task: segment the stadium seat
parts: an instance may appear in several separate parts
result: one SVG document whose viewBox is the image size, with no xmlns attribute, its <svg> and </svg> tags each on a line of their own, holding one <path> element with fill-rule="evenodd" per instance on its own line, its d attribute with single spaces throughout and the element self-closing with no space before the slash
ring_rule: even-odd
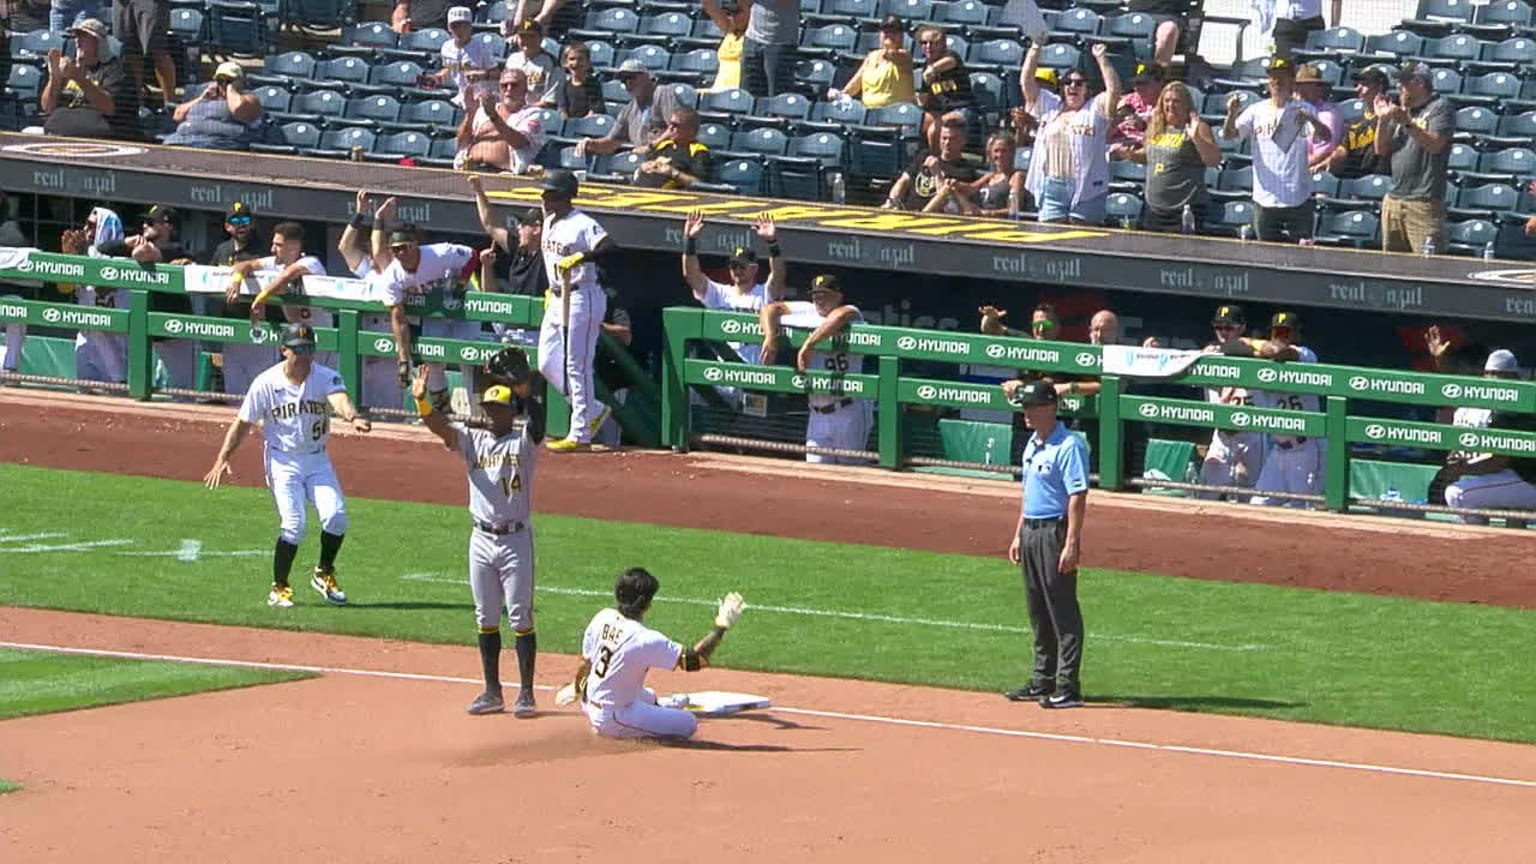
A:
<svg viewBox="0 0 1536 864">
<path fill-rule="evenodd" d="M 1448 219 L 1458 220 L 1479 219 L 1494 220 L 1501 211 L 1514 211 L 1520 197 L 1520 192 L 1515 186 L 1495 183 L 1461 188 L 1455 193 L 1455 206 L 1446 208 Z"/>
<path fill-rule="evenodd" d="M 820 11 L 801 15 L 806 26 L 819 27 L 841 24 L 856 28 L 863 22 L 876 22 L 880 13 L 881 0 L 825 0 L 820 5 Z"/>
<path fill-rule="evenodd" d="M 1500 117 L 1497 129 L 1497 139 L 1483 139 L 1491 143 L 1495 143 L 1504 139 L 1512 139 L 1510 144 L 1504 146 L 1531 146 L 1529 142 L 1536 141 L 1536 111 L 1525 111 L 1520 113 Z"/>
<path fill-rule="evenodd" d="M 806 29 L 802 34 L 798 53 L 802 56 L 829 59 L 840 53 L 850 53 L 854 51 L 857 40 L 857 30 L 845 24 L 834 24 L 822 27 Z"/>
<path fill-rule="evenodd" d="M 327 121 L 334 126 L 355 126 L 376 129 L 381 128 L 384 124 L 397 122 L 401 111 L 400 101 L 387 94 L 348 99 L 341 117 Z"/>
<path fill-rule="evenodd" d="M 441 54 L 441 46 L 451 39 L 451 33 L 441 28 L 428 28 L 421 30 L 400 35 L 396 48 L 381 47 L 377 53 L 383 62 L 413 61 L 425 65 L 436 66 Z"/>
<path fill-rule="evenodd" d="M 1530 26 L 1532 19 L 1532 7 L 1523 0 L 1496 0 L 1481 7 L 1473 20 L 1478 24 L 1512 28 Z"/>
<path fill-rule="evenodd" d="M 1485 44 L 1476 38 L 1466 34 L 1453 34 L 1442 38 L 1429 40 L 1424 47 L 1425 55 L 1430 58 L 1453 61 L 1457 63 L 1478 60 L 1484 52 Z"/>
<path fill-rule="evenodd" d="M 1401 58 L 1423 56 L 1424 38 L 1414 33 L 1403 30 L 1394 30 L 1387 33 L 1370 36 L 1366 41 L 1363 53 L 1381 58 Z"/>
<path fill-rule="evenodd" d="M 336 56 L 350 56 L 370 58 L 382 51 L 396 49 L 399 43 L 399 37 L 386 21 L 371 21 L 343 27 L 336 43 L 328 48 L 329 53 Z"/>
<path fill-rule="evenodd" d="M 717 48 L 723 36 L 720 30 L 708 17 L 704 16 L 694 22 L 691 33 L 687 36 L 679 37 L 674 40 L 674 45 L 678 51 L 696 50 L 702 48 L 712 50 Z"/>
<path fill-rule="evenodd" d="M 1457 173 L 1475 171 L 1479 157 L 1478 151 L 1472 145 L 1461 142 L 1456 142 L 1451 145 L 1448 157 L 1448 171 Z"/>
<path fill-rule="evenodd" d="M 1515 181 L 1522 181 L 1536 175 L 1536 150 L 1523 147 L 1511 147 L 1481 154 L 1477 169 L 1478 173 L 1504 175 L 1509 176 L 1511 185 L 1520 185 Z"/>
<path fill-rule="evenodd" d="M 808 118 L 812 102 L 800 93 L 785 93 L 772 97 L 755 100 L 752 113 L 744 119 L 744 124 L 753 126 L 770 125 L 784 130 Z"/>
<path fill-rule="evenodd" d="M 496 32 L 481 32 L 472 37 L 473 41 L 482 42 L 489 46 L 492 56 L 499 62 L 504 61 L 508 54 L 506 41 Z M 598 54 L 594 50 L 593 57 L 595 67 Z"/>
<path fill-rule="evenodd" d="M 354 148 L 362 148 L 363 153 L 373 150 L 377 135 L 373 130 L 362 127 L 348 127 L 350 128 L 328 130 L 322 133 L 318 145 L 313 148 L 301 150 L 301 154 L 315 157 L 343 159 L 349 158 Z"/>
<path fill-rule="evenodd" d="M 262 108 L 264 114 L 285 113 L 289 111 L 293 95 L 290 91 L 280 86 L 270 84 L 257 87 L 252 93 L 257 99 Z"/>
<path fill-rule="evenodd" d="M 420 85 L 420 79 L 425 70 L 422 65 L 410 60 L 398 60 L 393 62 L 371 66 L 366 83 L 352 86 L 354 92 L 369 95 L 392 95 L 403 100 L 420 101 L 431 99 L 441 99 L 452 95 L 450 88 L 425 88 Z"/>
<path fill-rule="evenodd" d="M 1483 53 L 1479 61 L 1462 64 L 1469 74 L 1478 74 L 1497 71 L 1512 73 L 1518 73 L 1522 67 L 1536 62 L 1536 41 L 1528 37 L 1521 36 L 1511 38 L 1495 43 L 1484 43 Z"/>
<path fill-rule="evenodd" d="M 684 81 L 703 87 L 708 86 L 713 80 L 718 70 L 717 50 L 700 48 L 671 56 L 668 71 L 656 73 L 662 80 Z"/>
<path fill-rule="evenodd" d="M 1379 211 L 1382 200 L 1391 187 L 1390 175 L 1374 174 L 1340 181 L 1337 194 L 1323 202 L 1325 210 L 1331 212 L 1352 210 Z"/>
<path fill-rule="evenodd" d="M 419 160 L 429 157 L 433 138 L 419 131 L 401 131 L 380 136 L 375 142 L 373 150 L 365 155 L 368 162 L 396 163 L 407 157 Z"/>
<path fill-rule="evenodd" d="M 615 66 L 614 59 L 618 50 L 610 42 L 599 40 L 594 40 L 586 42 L 594 69 L 601 70 L 610 69 Z"/>
<path fill-rule="evenodd" d="M 930 19 L 935 5 L 934 0 L 888 0 L 886 6 L 885 13 L 911 23 L 912 26 Z"/>
<path fill-rule="evenodd" d="M 283 10 L 281 16 L 285 24 L 321 31 L 337 28 L 353 23 L 357 16 L 357 0 L 283 0 Z"/>
<path fill-rule="evenodd" d="M 605 103 L 619 107 L 628 102 L 630 98 L 627 90 L 619 79 L 613 78 L 603 82 L 601 89 Z"/>
<path fill-rule="evenodd" d="M 693 29 L 694 21 L 687 13 L 673 11 L 642 15 L 638 33 L 625 37 L 626 44 L 653 44 L 670 49 L 677 39 L 690 36 Z"/>
<path fill-rule="evenodd" d="M 794 76 L 797 86 L 815 99 L 820 99 L 829 87 L 834 86 L 836 67 L 830 60 L 817 58 L 796 62 L 794 66 Z"/>
<path fill-rule="evenodd" d="M 1106 201 L 1106 217 L 1105 224 L 1111 227 L 1124 227 L 1128 224 L 1134 226 L 1139 225 L 1144 204 L 1143 199 L 1139 195 L 1128 192 L 1113 192 L 1108 195 Z"/>
<path fill-rule="evenodd" d="M 265 14 L 256 3 L 211 1 L 208 11 L 208 48 L 219 56 L 265 56 L 269 51 L 270 37 Z"/>
<path fill-rule="evenodd" d="M 318 62 L 311 54 L 301 51 L 291 51 L 266 57 L 261 72 L 247 74 L 248 79 L 257 84 L 273 84 L 293 91 L 299 87 L 298 82 L 312 79 Z"/>
<path fill-rule="evenodd" d="M 1223 200 L 1233 200 L 1248 199 L 1252 197 L 1252 180 L 1253 170 L 1250 164 L 1241 167 L 1231 168 L 1223 168 L 1217 185 L 1213 188 L 1208 187 L 1208 195 L 1214 199 Z"/>
<path fill-rule="evenodd" d="M 16 98 L 26 102 L 36 102 L 44 85 L 43 74 L 36 66 L 14 63 L 10 70 L 6 85 L 6 92 Z"/>
<path fill-rule="evenodd" d="M 1435 68 L 1432 72 L 1432 87 L 1437 94 L 1454 96 L 1460 92 L 1462 84 L 1462 75 L 1453 68 Z"/>
<path fill-rule="evenodd" d="M 1081 6 L 1075 6 L 1066 10 L 1057 18 L 1050 35 L 1051 41 L 1079 42 L 1085 38 L 1098 34 L 1102 17 L 1091 9 Z"/>
<path fill-rule="evenodd" d="M 625 62 L 632 59 L 643 63 L 649 71 L 656 72 L 667 70 L 671 55 L 666 48 L 654 45 L 640 45 L 635 47 L 619 49 L 615 59 L 615 65 L 621 65 Z"/>
<path fill-rule="evenodd" d="M 1011 72 L 1015 78 L 1023 60 L 1024 52 L 1023 46 L 1017 40 L 993 39 L 972 45 L 965 60 L 966 67 L 974 71 L 991 72 L 1001 76 Z"/>
<path fill-rule="evenodd" d="M 1339 86 L 1345 79 L 1345 68 L 1338 62 L 1330 58 L 1319 58 L 1308 62 L 1319 72 L 1321 77 L 1331 88 Z"/>
<path fill-rule="evenodd" d="M 1328 206 L 1330 199 L 1338 199 L 1342 194 L 1342 180 L 1330 172 L 1324 170 L 1312 173 L 1313 196 L 1323 202 L 1323 206 Z"/>
<path fill-rule="evenodd" d="M 952 25 L 958 28 L 968 28 L 974 26 L 984 26 L 990 23 L 990 14 L 988 5 L 978 0 L 953 0 L 953 2 L 934 2 L 931 7 L 930 18 L 932 22 L 942 25 Z"/>
<path fill-rule="evenodd" d="M 1078 49 L 1072 45 L 1063 43 L 1050 43 L 1042 49 L 1039 64 L 1041 68 L 1055 69 L 1059 72 L 1077 67 L 1081 59 L 1081 55 Z"/>
<path fill-rule="evenodd" d="M 1498 115 L 1486 108 L 1479 106 L 1471 106 L 1458 109 L 1455 113 L 1455 140 L 1473 141 L 1480 137 L 1494 134 L 1498 124 Z"/>
<path fill-rule="evenodd" d="M 1320 222 L 1313 241 L 1319 245 L 1340 246 L 1351 246 L 1357 248 L 1380 247 L 1379 220 L 1376 214 L 1363 210 L 1339 211 L 1326 213 Z"/>
<path fill-rule="evenodd" d="M 1343 122 L 1347 126 L 1363 118 L 1366 110 L 1363 100 L 1356 98 L 1350 98 L 1337 103 L 1340 116 Z"/>
<path fill-rule="evenodd" d="M 204 14 L 200 8 L 179 7 L 171 9 L 170 16 L 170 30 L 183 44 L 191 46 L 199 46 L 206 41 L 207 27 Z"/>
<path fill-rule="evenodd" d="M 569 118 L 562 127 L 558 135 L 546 134 L 546 140 L 557 145 L 573 144 L 581 138 L 604 138 L 611 132 L 616 122 L 614 116 L 599 114 L 592 114 L 578 118 Z"/>
<path fill-rule="evenodd" d="M 818 102 L 813 103 L 810 117 L 799 126 L 810 131 L 844 131 L 848 127 L 863 124 L 866 120 L 868 111 L 860 100 L 850 98 Z"/>
<path fill-rule="evenodd" d="M 1214 235 L 1237 237 L 1241 235 L 1241 228 L 1245 225 L 1251 229 L 1254 224 L 1256 213 L 1252 200 L 1240 199 L 1220 202 L 1215 220 L 1208 220 L 1205 231 Z"/>
<path fill-rule="evenodd" d="M 64 36 L 44 29 L 25 32 L 12 36 L 10 44 L 10 54 L 12 58 L 33 61 L 42 61 L 51 50 L 65 51 L 67 44 Z"/>
<path fill-rule="evenodd" d="M 639 29 L 639 21 L 636 12 L 627 7 L 589 8 L 583 27 L 569 30 L 568 37 L 582 40 L 597 39 L 607 40 L 615 38 L 619 35 L 637 33 Z"/>
<path fill-rule="evenodd" d="M 702 123 L 696 136 L 698 141 L 710 149 L 717 156 L 722 150 L 728 150 L 733 132 L 730 126 L 718 123 Z"/>
<path fill-rule="evenodd" d="M 1007 89 L 1003 78 L 997 73 L 986 71 L 972 71 L 969 76 L 974 97 L 983 114 L 990 118 L 1000 117 L 1010 106 L 1011 101 L 1007 95 Z M 997 124 L 989 121 L 983 124 L 989 128 Z"/>
<path fill-rule="evenodd" d="M 455 163 L 458 150 L 455 138 L 450 135 L 438 138 L 433 138 L 431 148 L 426 158 L 420 158 L 416 160 L 420 165 L 437 168 L 451 169 Z"/>
<path fill-rule="evenodd" d="M 403 104 L 397 121 L 380 124 L 386 132 L 416 131 L 430 134 L 435 130 L 450 132 L 456 130 L 462 119 L 462 110 L 445 100 L 429 100 Z"/>
<path fill-rule="evenodd" d="M 723 159 L 752 159 L 766 166 L 768 157 L 787 154 L 789 145 L 789 136 L 781 129 L 770 127 L 761 127 L 747 131 L 739 131 L 732 134 L 729 146 L 719 151 L 718 156 Z"/>
<path fill-rule="evenodd" d="M 1292 55 L 1301 60 L 1309 60 L 1319 57 L 1335 57 L 1341 54 L 1356 54 L 1364 49 L 1366 37 L 1356 30 L 1348 27 L 1334 27 L 1309 33 L 1304 47 L 1294 51 Z"/>
<path fill-rule="evenodd" d="M 298 155 L 301 151 L 319 146 L 321 131 L 317 125 L 307 122 L 299 121 L 269 125 L 266 129 L 266 135 L 263 141 L 251 144 L 252 152 L 289 155 Z"/>
<path fill-rule="evenodd" d="M 754 98 L 745 90 L 736 88 L 728 90 L 710 92 L 703 95 L 698 110 L 702 118 L 709 121 L 728 124 L 734 126 L 744 117 L 751 114 L 754 104 Z"/>
<path fill-rule="evenodd" d="M 768 160 L 770 188 L 774 194 L 799 200 L 821 201 L 828 198 L 829 177 L 831 173 L 844 170 L 844 141 L 840 135 L 822 132 L 796 138 L 790 142 L 787 154 L 780 156 L 769 155 Z"/>
<path fill-rule="evenodd" d="M 725 161 L 718 165 L 714 181 L 732 186 L 741 194 L 754 196 L 763 194 L 763 179 L 765 172 L 763 166 L 753 160 L 740 159 Z"/>
<path fill-rule="evenodd" d="M 1447 249 L 1452 254 L 1471 256 L 1480 256 L 1490 244 L 1497 245 L 1498 229 L 1492 221 L 1480 219 L 1475 219 L 1458 222 L 1454 222 L 1447 226 Z"/>
<path fill-rule="evenodd" d="M 297 82 L 301 90 L 334 90 L 344 92 L 349 91 L 354 85 L 366 83 L 370 74 L 370 63 L 363 58 L 352 56 L 344 56 L 321 62 L 315 67 L 313 80 L 302 80 Z"/>
<path fill-rule="evenodd" d="M 599 165 L 597 169 L 589 172 L 588 177 L 599 182 L 604 182 L 628 184 L 633 182 L 636 174 L 646 157 L 638 152 L 630 151 L 613 154 L 606 163 Z"/>
<path fill-rule="evenodd" d="M 1109 187 L 1111 191 L 1134 193 L 1139 193 L 1144 189 L 1146 178 L 1147 169 L 1145 164 L 1123 159 L 1111 162 Z"/>
</svg>

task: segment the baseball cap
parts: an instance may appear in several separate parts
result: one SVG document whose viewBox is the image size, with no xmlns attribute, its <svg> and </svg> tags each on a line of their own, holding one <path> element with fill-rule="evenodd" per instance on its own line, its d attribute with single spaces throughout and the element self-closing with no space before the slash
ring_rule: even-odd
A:
<svg viewBox="0 0 1536 864">
<path fill-rule="evenodd" d="M 540 22 L 533 18 L 527 18 L 520 23 L 515 31 L 518 33 L 530 33 L 543 34 L 543 26 Z"/>
<path fill-rule="evenodd" d="M 1245 326 L 1246 322 L 1245 314 L 1240 306 L 1230 304 L 1221 306 L 1217 310 L 1212 321 L 1212 325 L 1222 325 Z"/>
<path fill-rule="evenodd" d="M 214 76 L 216 81 L 220 79 L 243 80 L 245 74 L 242 66 L 235 62 L 229 61 L 219 64 L 216 68 Z"/>
<path fill-rule="evenodd" d="M 314 330 L 310 325 L 302 323 L 291 323 L 286 326 L 282 334 L 282 346 L 291 348 L 314 347 L 316 343 Z"/>
<path fill-rule="evenodd" d="M 514 393 L 509 387 L 502 385 L 494 385 L 485 390 L 480 402 L 481 405 L 495 404 L 511 406 Z"/>
<path fill-rule="evenodd" d="M 415 243 L 417 238 L 414 230 L 408 227 L 400 226 L 391 230 L 388 235 L 388 244 L 392 246 L 409 243 Z"/>
<path fill-rule="evenodd" d="M 649 69 L 641 60 L 634 58 L 630 58 L 623 61 L 616 70 L 616 74 L 619 79 L 623 79 L 630 76 L 641 75 L 649 75 Z"/>
<path fill-rule="evenodd" d="M 1399 69 L 1397 75 L 1399 84 L 1415 78 L 1421 79 L 1427 84 L 1433 85 L 1433 71 L 1430 66 L 1422 62 L 1414 63 L 1410 62 L 1402 65 Z"/>
<path fill-rule="evenodd" d="M 818 293 L 843 293 L 836 275 L 827 274 L 820 274 L 813 279 L 810 289 L 810 294 L 814 295 Z"/>
<path fill-rule="evenodd" d="M 539 188 L 543 191 L 551 193 L 558 198 L 565 200 L 572 200 L 577 196 L 579 189 L 578 179 L 571 171 L 563 169 L 550 170 L 545 176 L 545 179 L 539 184 Z"/>
<path fill-rule="evenodd" d="M 175 210 L 164 205 L 158 204 L 154 204 L 145 211 L 141 221 L 145 223 L 162 222 L 167 222 L 174 223 L 177 219 L 177 214 Z"/>
<path fill-rule="evenodd" d="M 1283 311 L 1277 313 L 1271 318 L 1270 329 L 1284 329 L 1299 330 L 1301 325 L 1300 317 L 1294 312 Z"/>
<path fill-rule="evenodd" d="M 1295 81 L 1299 84 L 1305 83 L 1328 84 L 1322 74 L 1322 70 L 1318 65 L 1310 63 L 1306 63 L 1298 66 Z"/>
<path fill-rule="evenodd" d="M 454 6 L 449 9 L 447 15 L 447 24 L 451 26 L 456 23 L 473 23 L 473 12 L 469 7 L 463 6 Z"/>
<path fill-rule="evenodd" d="M 250 222 L 254 217 L 254 213 L 248 205 L 240 201 L 231 204 L 227 212 L 226 221 L 231 222 Z"/>
<path fill-rule="evenodd" d="M 1287 58 L 1283 57 L 1271 57 L 1265 64 L 1264 68 L 1267 73 L 1287 73 L 1294 74 L 1295 70 L 1295 64 Z"/>
<path fill-rule="evenodd" d="M 1484 372 L 1495 372 L 1518 373 L 1520 369 L 1516 355 L 1508 349 L 1498 349 L 1491 352 L 1488 356 L 1484 366 Z"/>
<path fill-rule="evenodd" d="M 1053 382 L 1048 379 L 1040 379 L 1029 383 L 1016 391 L 1015 402 L 1022 407 L 1028 408 L 1032 407 L 1053 406 L 1058 403 L 1058 396 Z"/>
<path fill-rule="evenodd" d="M 750 248 L 744 247 L 737 247 L 733 250 L 728 263 L 733 266 L 742 266 L 755 265 L 758 259 L 755 251 Z"/>
<path fill-rule="evenodd" d="M 517 221 L 519 225 L 530 226 L 542 225 L 543 219 L 542 210 L 530 208 L 521 212 L 517 217 Z"/>
<path fill-rule="evenodd" d="M 1377 66 L 1369 66 L 1357 72 L 1353 77 L 1354 82 L 1367 84 L 1373 86 L 1384 88 L 1390 86 L 1390 81 L 1385 71 Z"/>
<path fill-rule="evenodd" d="M 1131 80 L 1132 86 L 1143 84 L 1162 83 L 1164 77 L 1162 67 L 1155 65 L 1139 64 Z"/>
<path fill-rule="evenodd" d="M 1035 73 L 1036 80 L 1042 82 L 1052 85 L 1057 85 L 1059 81 L 1059 76 L 1057 70 L 1053 68 L 1038 68 Z"/>
<path fill-rule="evenodd" d="M 94 18 L 87 18 L 66 29 L 66 35 L 77 36 L 84 33 L 100 39 L 106 39 L 109 34 L 107 27 L 101 20 Z"/>
</svg>

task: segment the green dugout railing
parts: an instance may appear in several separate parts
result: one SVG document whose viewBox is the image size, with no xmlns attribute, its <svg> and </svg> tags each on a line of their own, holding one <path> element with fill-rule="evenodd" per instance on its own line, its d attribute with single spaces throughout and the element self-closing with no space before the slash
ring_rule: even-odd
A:
<svg viewBox="0 0 1536 864">
<path fill-rule="evenodd" d="M 74 303 L 0 299 L 0 323 L 16 322 L 45 327 L 126 334 L 128 349 L 128 392 L 134 399 L 150 399 L 155 359 L 152 340 L 166 338 L 229 344 L 277 344 L 281 323 L 275 309 L 268 314 L 272 321 L 257 327 L 238 319 L 151 312 L 150 294 L 156 292 L 193 295 L 187 284 L 212 269 L 160 264 L 142 265 L 129 259 L 84 257 L 7 248 L 0 250 L 0 278 L 112 288 L 131 292 L 128 309 L 80 306 Z M 319 350 L 338 354 L 338 365 L 352 398 L 359 402 L 363 358 L 397 356 L 391 334 L 360 329 L 359 314 L 382 314 L 379 302 L 291 294 L 274 298 L 274 305 L 285 300 L 336 312 L 336 328 L 315 328 Z M 536 330 L 545 315 L 543 298 L 480 292 L 449 293 L 440 289 L 406 297 L 411 315 L 501 323 Z M 656 418 L 645 407 L 660 405 L 660 391 L 652 377 L 607 332 L 601 334 L 641 397 L 618 405 L 601 381 L 597 382 L 599 397 L 607 399 L 622 426 L 636 439 L 652 447 L 659 443 Z M 422 337 L 416 340 L 414 351 L 423 361 L 478 366 L 503 346 L 495 342 Z M 567 432 L 569 408 L 558 394 L 551 391 L 550 433 L 561 436 Z M 536 347 L 524 346 L 535 361 Z"/>
<path fill-rule="evenodd" d="M 869 357 L 864 374 L 843 374 L 692 359 L 688 347 L 695 342 L 761 342 L 763 337 L 756 315 L 689 308 L 665 309 L 662 422 L 665 444 L 685 448 L 692 438 L 687 388 L 694 386 L 726 386 L 781 393 L 827 393 L 871 400 L 876 404 L 879 464 L 890 469 L 905 465 L 902 405 L 1013 410 L 998 386 L 903 375 L 903 360 L 970 364 L 1099 378 L 1102 390 L 1097 398 L 1063 397 L 1066 411 L 1097 415 L 1100 486 L 1121 489 L 1126 480 L 1120 445 L 1126 422 L 1147 422 L 1322 438 L 1329 444 L 1325 506 L 1342 512 L 1348 504 L 1349 444 L 1403 445 L 1435 450 L 1467 450 L 1525 457 L 1536 455 L 1536 433 L 1461 427 L 1348 414 L 1351 401 L 1373 401 L 1425 406 L 1467 406 L 1536 414 L 1536 383 L 1317 364 L 1284 363 L 1216 355 L 1202 356 L 1177 375 L 1136 377 L 1102 374 L 1103 351 L 1095 345 L 857 325 L 838 337 L 833 346 Z M 1309 393 L 1322 397 L 1323 412 L 1213 404 L 1203 401 L 1145 397 L 1124 392 L 1132 379 L 1198 386 L 1236 386 L 1287 393 Z M 810 332 L 787 327 L 783 333 L 785 345 L 797 348 Z"/>
</svg>

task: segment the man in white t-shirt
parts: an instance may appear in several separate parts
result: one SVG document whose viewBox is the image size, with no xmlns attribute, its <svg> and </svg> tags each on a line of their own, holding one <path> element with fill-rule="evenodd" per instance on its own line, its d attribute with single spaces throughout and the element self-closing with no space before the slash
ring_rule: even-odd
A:
<svg viewBox="0 0 1536 864">
<path fill-rule="evenodd" d="M 1253 139 L 1253 199 L 1256 209 L 1256 232 L 1259 240 L 1270 242 L 1298 242 L 1313 237 L 1312 181 L 1308 165 L 1309 137 L 1324 140 L 1333 132 L 1318 116 L 1315 107 L 1295 96 L 1295 67 L 1291 60 L 1276 57 L 1267 64 L 1270 99 L 1255 102 L 1242 110 L 1239 94 L 1229 96 L 1222 137 L 1229 140 L 1244 137 Z"/>
<path fill-rule="evenodd" d="M 490 83 L 494 78 L 498 63 L 490 42 L 473 39 L 473 12 L 468 6 L 455 6 L 448 10 L 447 23 L 452 37 L 443 43 L 440 49 L 441 66 L 438 72 L 424 74 L 422 83 L 437 87 L 451 83 L 457 91 L 451 102 L 464 109 L 473 106 L 480 95 L 492 93 Z"/>
<path fill-rule="evenodd" d="M 586 628 L 582 643 L 582 660 L 573 682 L 561 691 L 556 704 L 566 704 L 578 697 L 594 731 L 605 738 L 690 738 L 697 729 L 697 718 L 685 708 L 658 705 L 656 694 L 643 684 L 651 668 L 693 670 L 703 669 L 729 629 L 738 621 L 745 605 L 740 595 L 732 591 L 720 602 L 711 632 L 689 649 L 645 625 L 643 620 L 659 588 L 659 581 L 644 568 L 626 569 L 615 582 L 616 607 L 599 611 Z"/>
<path fill-rule="evenodd" d="M 864 321 L 857 306 L 843 304 L 843 292 L 835 275 L 821 273 L 812 281 L 810 301 L 781 301 L 764 304 L 760 314 L 760 326 L 764 335 L 760 360 L 763 365 L 774 364 L 781 339 L 780 326 L 811 330 L 796 356 L 796 369 L 802 373 L 815 370 L 839 375 L 863 373 L 863 355 L 848 352 L 845 341 L 835 338 L 844 335 L 848 325 Z M 872 419 L 871 401 L 849 397 L 840 380 L 834 380 L 831 387 L 811 392 L 805 444 L 810 448 L 865 451 Z M 806 462 L 837 464 L 868 464 L 865 459 L 808 451 Z M 835 340 L 828 350 L 817 350 L 816 346 L 827 340 Z"/>
<path fill-rule="evenodd" d="M 331 605 L 344 605 L 348 600 L 335 578 L 335 561 L 348 526 L 345 501 L 326 449 L 331 413 L 365 434 L 372 424 L 353 407 L 339 372 L 314 362 L 315 338 L 313 326 L 289 323 L 282 336 L 282 361 L 260 374 L 252 384 L 228 430 L 217 457 L 203 481 L 210 490 L 218 489 L 224 475 L 233 473 L 228 462 L 252 425 L 261 424 L 264 441 L 265 476 L 280 516 L 280 533 L 274 550 L 273 581 L 268 597 L 269 606 L 283 608 L 294 606 L 289 576 L 306 528 L 306 502 L 313 504 L 321 524 L 320 559 L 311 576 L 311 586 Z"/>
</svg>

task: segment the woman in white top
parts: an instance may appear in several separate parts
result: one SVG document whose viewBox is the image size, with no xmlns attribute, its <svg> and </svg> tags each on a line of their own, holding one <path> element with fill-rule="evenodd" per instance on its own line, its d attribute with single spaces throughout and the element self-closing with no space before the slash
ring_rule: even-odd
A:
<svg viewBox="0 0 1536 864">
<path fill-rule="evenodd" d="M 1039 47 L 1036 43 L 1027 54 L 1019 77 L 1028 112 L 1040 122 L 1026 183 L 1039 208 L 1039 222 L 1103 223 L 1109 178 L 1107 140 L 1121 93 L 1121 83 L 1103 44 L 1095 44 L 1091 50 L 1107 89 L 1090 99 L 1088 77 L 1078 69 L 1068 70 L 1062 79 L 1062 96 L 1043 90 L 1035 76 L 1039 60 Z"/>
</svg>

